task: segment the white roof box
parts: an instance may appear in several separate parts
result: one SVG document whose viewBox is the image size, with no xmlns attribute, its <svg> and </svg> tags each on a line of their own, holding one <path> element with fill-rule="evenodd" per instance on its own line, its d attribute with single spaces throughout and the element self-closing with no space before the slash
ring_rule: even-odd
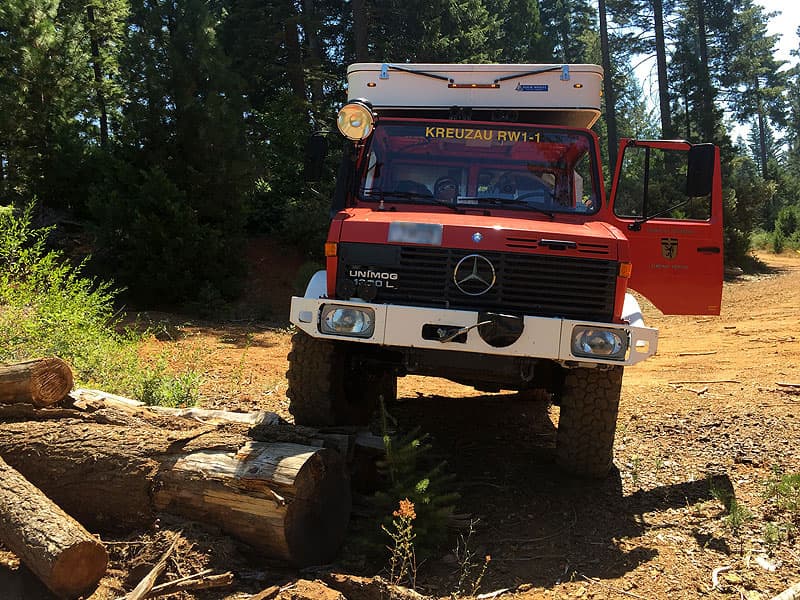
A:
<svg viewBox="0 0 800 600">
<path fill-rule="evenodd" d="M 601 89 L 603 72 L 601 66 L 588 64 L 561 65 L 557 64 L 460 64 L 358 63 L 348 67 L 348 99 L 367 98 L 379 114 L 390 116 L 418 116 L 449 118 L 455 109 L 463 109 L 456 114 L 460 117 L 476 120 L 511 120 L 578 127 L 590 127 L 600 115 Z"/>
</svg>

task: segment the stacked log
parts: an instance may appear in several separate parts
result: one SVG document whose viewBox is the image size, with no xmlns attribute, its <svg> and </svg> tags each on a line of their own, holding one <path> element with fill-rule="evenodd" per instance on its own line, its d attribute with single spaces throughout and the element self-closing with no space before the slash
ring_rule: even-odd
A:
<svg viewBox="0 0 800 600">
<path fill-rule="evenodd" d="M 38 408 L 52 405 L 64 399 L 73 388 L 73 377 L 70 367 L 61 359 L 53 357 L 22 362 L 10 365 L 0 366 L 0 403 L 4 404 L 21 403 L 31 404 Z"/>
<path fill-rule="evenodd" d="M 344 537 L 349 519 L 351 503 L 350 488 L 344 461 L 337 451 L 293 443 L 253 442 L 235 428 L 202 427 L 187 431 L 166 429 L 126 416 L 124 425 L 95 422 L 90 424 L 81 418 L 60 418 L 57 423 L 31 420 L 0 423 L 0 455 L 82 524 L 98 530 L 128 531 L 152 525 L 159 511 L 202 522 L 209 522 L 267 555 L 300 566 L 330 562 Z"/>
<path fill-rule="evenodd" d="M 108 555 L 102 543 L 86 531 L 82 526 L 45 496 L 40 491 L 0 458 L 0 539 L 51 590 L 59 597 L 73 598 L 95 586 L 105 573 L 108 561 Z"/>
</svg>

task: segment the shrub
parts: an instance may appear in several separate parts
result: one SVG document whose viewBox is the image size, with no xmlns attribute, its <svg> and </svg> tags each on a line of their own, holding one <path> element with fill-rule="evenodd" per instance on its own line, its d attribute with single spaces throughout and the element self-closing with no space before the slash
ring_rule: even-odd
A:
<svg viewBox="0 0 800 600">
<path fill-rule="evenodd" d="M 47 248 L 46 241 L 52 228 L 31 228 L 32 204 L 17 214 L 7 210 L 0 212 L 0 361 L 15 361 L 41 356 L 57 355 L 70 363 L 79 384 L 122 394 L 140 394 L 154 386 L 146 384 L 154 376 L 141 367 L 137 351 L 142 336 L 120 327 L 120 320 L 114 309 L 114 299 L 117 293 L 110 283 L 97 281 L 83 276 L 84 262 L 73 266 L 58 252 Z M 158 386 L 149 395 L 150 401 L 160 403 L 178 397 L 185 403 L 188 397 L 196 397 L 196 375 L 185 373 L 177 376 L 168 374 L 165 368 L 158 373 Z"/>
<path fill-rule="evenodd" d="M 171 179 L 163 169 L 155 166 L 141 173 L 118 161 L 110 163 L 107 183 L 95 187 L 89 205 L 97 225 L 96 234 L 100 250 L 97 262 L 104 272 L 125 285 L 129 296 L 137 302 L 163 306 L 197 299 L 200 289 L 230 300 L 238 294 L 244 273 L 241 227 L 237 213 L 233 209 L 220 215 L 204 217 L 194 205 L 195 201 Z"/>
<path fill-rule="evenodd" d="M 772 243 L 772 234 L 762 229 L 758 229 L 751 234 L 750 246 L 754 249 L 764 251 L 771 247 Z"/>
<path fill-rule="evenodd" d="M 774 253 L 779 254 L 784 251 L 785 243 L 785 239 L 784 235 L 781 231 L 776 229 L 773 233 L 772 240 L 772 249 Z"/>
</svg>

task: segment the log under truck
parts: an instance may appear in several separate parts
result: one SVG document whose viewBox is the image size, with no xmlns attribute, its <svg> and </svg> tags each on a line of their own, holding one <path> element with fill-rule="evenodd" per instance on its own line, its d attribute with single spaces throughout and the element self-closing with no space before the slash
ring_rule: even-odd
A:
<svg viewBox="0 0 800 600">
<path fill-rule="evenodd" d="M 599 478 L 610 470 L 623 369 L 655 354 L 659 332 L 645 325 L 639 303 L 629 290 L 636 290 L 665 314 L 719 314 L 723 276 L 721 175 L 718 147 L 682 141 L 622 140 L 608 198 L 605 193 L 598 138 L 590 128 L 600 116 L 602 69 L 597 65 L 354 64 L 348 68 L 348 101 L 338 113 L 338 129 L 349 140 L 337 177 L 330 228 L 325 248 L 326 268 L 312 277 L 303 296 L 291 298 L 291 321 L 296 326 L 288 374 L 290 409 L 298 424 L 362 423 L 374 410 L 378 397 L 395 398 L 397 377 L 412 374 L 442 377 L 483 391 L 540 390 L 559 407 L 556 460 L 566 471 Z"/>
</svg>

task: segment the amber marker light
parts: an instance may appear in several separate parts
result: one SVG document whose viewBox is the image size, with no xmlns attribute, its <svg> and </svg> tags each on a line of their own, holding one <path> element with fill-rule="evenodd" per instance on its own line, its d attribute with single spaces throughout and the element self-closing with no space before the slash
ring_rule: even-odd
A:
<svg viewBox="0 0 800 600">
<path fill-rule="evenodd" d="M 630 278 L 632 271 L 632 263 L 622 262 L 619 266 L 619 276 L 623 278 Z"/>
<path fill-rule="evenodd" d="M 325 256 L 328 257 L 337 257 L 338 246 L 336 242 L 326 242 L 324 246 Z"/>
<path fill-rule="evenodd" d="M 449 83 L 447 88 L 454 89 L 468 88 L 471 89 L 499 89 L 501 84 L 493 83 L 489 84 L 467 83 L 466 84 L 460 83 Z"/>
</svg>

